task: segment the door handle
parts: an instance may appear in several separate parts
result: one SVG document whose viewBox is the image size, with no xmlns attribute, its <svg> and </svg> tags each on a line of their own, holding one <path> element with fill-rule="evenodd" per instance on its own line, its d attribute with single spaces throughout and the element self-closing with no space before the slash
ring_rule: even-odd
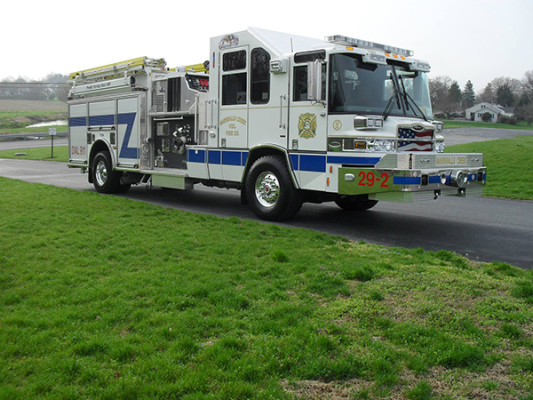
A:
<svg viewBox="0 0 533 400">
<path fill-rule="evenodd" d="M 283 100 L 284 100 L 288 97 L 285 95 L 280 95 L 280 113 L 279 124 L 279 128 L 284 129 L 286 129 L 286 124 L 283 123 Z"/>
</svg>

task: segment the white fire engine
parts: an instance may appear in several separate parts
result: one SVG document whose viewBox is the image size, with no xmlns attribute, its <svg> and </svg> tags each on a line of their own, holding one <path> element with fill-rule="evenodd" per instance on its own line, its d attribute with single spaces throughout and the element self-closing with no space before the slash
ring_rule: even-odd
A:
<svg viewBox="0 0 533 400">
<path fill-rule="evenodd" d="M 448 195 L 480 194 L 487 177 L 482 154 L 445 154 L 441 123 L 433 120 L 427 81 L 428 63 L 412 58 L 412 51 L 343 36 L 333 36 L 320 40 L 252 28 L 245 31 L 211 38 L 209 60 L 202 64 L 169 69 L 163 59 L 139 58 L 70 74 L 72 85 L 69 102 L 69 166 L 83 168 L 99 193 L 125 192 L 132 184 L 149 183 L 155 186 L 189 190 L 194 184 L 240 189 L 243 199 L 261 219 L 281 220 L 293 217 L 304 202 L 334 201 L 344 210 L 367 210 L 381 200 L 408 202 Z"/>
</svg>

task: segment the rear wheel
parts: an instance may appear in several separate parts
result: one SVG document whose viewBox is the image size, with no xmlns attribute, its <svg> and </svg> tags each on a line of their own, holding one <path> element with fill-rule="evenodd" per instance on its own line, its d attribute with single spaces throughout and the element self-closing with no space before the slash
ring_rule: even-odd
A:
<svg viewBox="0 0 533 400">
<path fill-rule="evenodd" d="M 346 211 L 364 211 L 369 209 L 375 206 L 379 202 L 376 200 L 369 200 L 367 195 L 361 195 L 357 196 L 339 196 L 334 202 L 341 208 Z"/>
<path fill-rule="evenodd" d="M 114 171 L 112 167 L 111 155 L 106 151 L 102 151 L 96 155 L 93 161 L 91 170 L 93 183 L 96 190 L 100 193 L 120 193 L 125 192 L 130 188 L 130 184 L 121 184 L 120 180 L 122 173 L 117 171 Z"/>
<path fill-rule="evenodd" d="M 295 216 L 300 209 L 302 204 L 300 193 L 295 189 L 285 163 L 283 159 L 279 156 L 269 155 L 260 158 L 254 162 L 246 178 L 245 187 L 247 201 L 255 214 L 261 219 L 277 221 L 286 220 Z"/>
</svg>

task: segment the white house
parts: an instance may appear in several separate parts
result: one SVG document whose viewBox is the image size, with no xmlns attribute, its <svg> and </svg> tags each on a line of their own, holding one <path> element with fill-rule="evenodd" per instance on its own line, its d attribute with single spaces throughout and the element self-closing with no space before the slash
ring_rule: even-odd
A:
<svg viewBox="0 0 533 400">
<path fill-rule="evenodd" d="M 490 114 L 491 118 L 490 122 L 498 122 L 501 117 L 512 117 L 513 113 L 506 110 L 501 106 L 488 103 L 482 102 L 471 107 L 465 110 L 467 120 L 478 121 L 480 122 L 483 121 L 483 115 L 486 113 Z"/>
</svg>

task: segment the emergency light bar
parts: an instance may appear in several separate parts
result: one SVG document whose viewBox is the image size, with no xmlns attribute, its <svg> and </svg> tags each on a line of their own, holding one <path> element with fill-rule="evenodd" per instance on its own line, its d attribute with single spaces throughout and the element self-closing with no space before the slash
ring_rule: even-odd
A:
<svg viewBox="0 0 533 400">
<path fill-rule="evenodd" d="M 325 39 L 326 42 L 346 45 L 363 48 L 380 49 L 388 53 L 393 53 L 401 56 L 410 57 L 414 55 L 414 51 L 382 44 L 358 39 L 345 36 L 337 35 L 332 36 L 327 36 Z"/>
</svg>

